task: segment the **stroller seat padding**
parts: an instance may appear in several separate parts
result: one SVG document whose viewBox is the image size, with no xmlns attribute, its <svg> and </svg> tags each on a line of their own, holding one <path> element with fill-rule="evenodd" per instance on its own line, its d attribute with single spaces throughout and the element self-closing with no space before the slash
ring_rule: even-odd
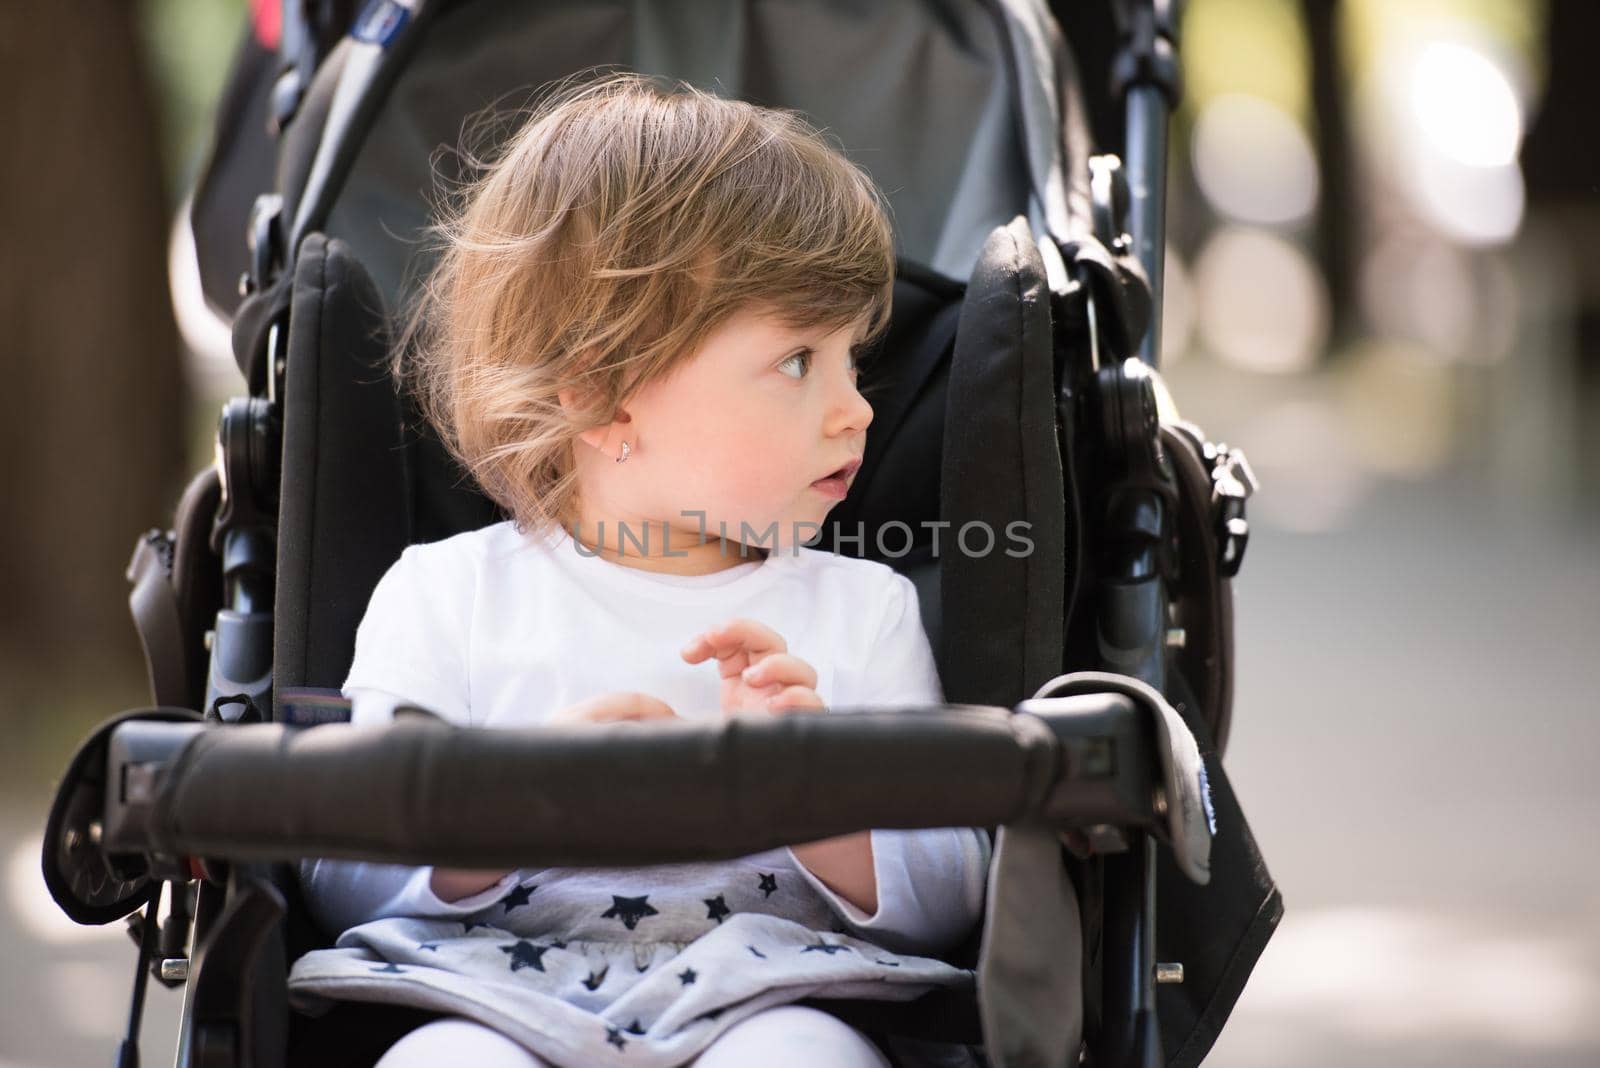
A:
<svg viewBox="0 0 1600 1068">
<path fill-rule="evenodd" d="M 386 366 L 390 343 L 383 302 L 372 280 L 344 243 L 314 234 L 304 242 L 295 268 L 283 432 L 284 474 L 295 481 L 280 494 L 279 544 L 274 637 L 275 688 L 296 685 L 339 686 L 353 656 L 355 632 L 376 582 L 410 541 L 409 493 L 400 459 L 400 409 Z"/>
<path fill-rule="evenodd" d="M 1067 528 L 1061 444 L 1058 437 L 1050 300 L 1041 255 L 1025 219 L 1019 217 L 990 234 L 965 295 L 950 373 L 941 479 L 941 514 L 956 522 L 940 560 L 943 628 L 939 661 L 948 700 L 1012 708 L 1063 669 Z M 1011 537 L 1022 531 L 1031 548 Z"/>
</svg>

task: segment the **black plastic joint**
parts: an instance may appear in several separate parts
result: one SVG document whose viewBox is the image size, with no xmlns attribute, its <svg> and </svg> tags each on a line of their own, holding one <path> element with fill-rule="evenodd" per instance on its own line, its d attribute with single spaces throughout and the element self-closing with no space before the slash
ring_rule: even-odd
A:
<svg viewBox="0 0 1600 1068">
<path fill-rule="evenodd" d="M 1154 87 L 1162 92 L 1170 110 L 1175 109 L 1182 98 L 1182 81 L 1177 46 L 1181 16 L 1181 0 L 1114 0 L 1113 11 L 1121 40 L 1111 68 L 1111 85 L 1115 100 L 1124 100 L 1131 89 L 1142 86 Z"/>
<path fill-rule="evenodd" d="M 1124 99 L 1130 90 L 1137 87 L 1154 87 L 1163 94 L 1169 109 L 1176 109 L 1182 98 L 1183 92 L 1181 70 L 1176 49 L 1172 42 L 1165 37 L 1153 36 L 1147 48 L 1129 47 L 1118 53 L 1112 65 L 1111 74 L 1112 93 L 1116 99 Z"/>
</svg>

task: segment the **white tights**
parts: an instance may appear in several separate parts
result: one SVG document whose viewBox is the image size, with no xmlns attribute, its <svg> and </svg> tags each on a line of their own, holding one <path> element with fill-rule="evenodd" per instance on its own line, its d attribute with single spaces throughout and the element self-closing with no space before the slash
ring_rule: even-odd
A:
<svg viewBox="0 0 1600 1068">
<path fill-rule="evenodd" d="M 697 1068 L 747 1068 L 753 1064 L 769 1068 L 814 1068 L 817 1064 L 836 1068 L 889 1068 L 889 1063 L 866 1037 L 831 1015 L 810 1007 L 783 1005 L 757 1013 L 730 1027 L 691 1063 Z M 455 1016 L 429 1023 L 406 1035 L 386 1052 L 375 1068 L 435 1068 L 446 1065 L 469 1065 L 475 1068 L 551 1068 L 549 1063 L 498 1032 L 476 1022 Z"/>
</svg>

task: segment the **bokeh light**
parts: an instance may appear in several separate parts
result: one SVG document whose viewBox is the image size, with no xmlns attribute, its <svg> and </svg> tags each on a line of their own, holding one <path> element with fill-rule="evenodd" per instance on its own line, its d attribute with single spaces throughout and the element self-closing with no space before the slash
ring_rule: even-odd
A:
<svg viewBox="0 0 1600 1068">
<path fill-rule="evenodd" d="M 1168 244 L 1164 255 L 1161 348 L 1161 367 L 1168 368 L 1183 361 L 1193 345 L 1197 311 L 1193 280 L 1190 271 L 1181 254 L 1176 248 Z"/>
<path fill-rule="evenodd" d="M 1349 428 L 1337 405 L 1321 398 L 1308 397 L 1277 403 L 1248 418 L 1238 435 L 1262 484 L 1271 491 L 1260 493 L 1250 503 L 1251 512 L 1265 518 L 1276 529 L 1305 534 L 1319 533 L 1343 527 L 1365 497 L 1372 479 L 1360 463 Z"/>
<path fill-rule="evenodd" d="M 1216 211 L 1237 221 L 1266 225 L 1301 222 L 1312 214 L 1318 199 L 1318 178 L 1312 144 L 1300 125 L 1280 106 L 1260 97 L 1241 93 L 1229 93 L 1215 97 L 1202 108 L 1193 131 L 1192 150 L 1195 181 Z"/>
<path fill-rule="evenodd" d="M 1412 214 L 1442 236 L 1467 247 L 1492 247 L 1510 242 L 1521 227 L 1526 205 L 1526 191 L 1517 158 L 1525 128 L 1525 76 L 1514 59 L 1461 21 L 1441 18 L 1409 24 L 1381 49 L 1363 95 L 1363 134 L 1375 189 L 1400 191 Z"/>
<path fill-rule="evenodd" d="M 1517 282 L 1500 257 L 1473 253 L 1414 227 L 1400 227 L 1380 238 L 1364 261 L 1360 276 L 1361 304 L 1368 323 L 1380 337 L 1419 343 L 1418 358 L 1485 364 L 1497 363 L 1507 357 L 1513 349 L 1519 305 Z"/>
<path fill-rule="evenodd" d="M 1329 311 L 1325 283 L 1305 253 L 1291 242 L 1264 230 L 1233 226 L 1216 230 L 1200 253 L 1195 266 L 1199 333 L 1206 347 L 1221 360 L 1245 370 L 1278 374 L 1302 372 L 1314 367 L 1327 340 Z"/>
<path fill-rule="evenodd" d="M 1477 49 L 1452 41 L 1434 41 L 1425 45 L 1413 63 L 1409 101 L 1422 135 L 1435 150 L 1463 165 L 1484 168 L 1502 167 L 1515 161 L 1523 127 L 1520 102 L 1504 70 Z"/>
</svg>

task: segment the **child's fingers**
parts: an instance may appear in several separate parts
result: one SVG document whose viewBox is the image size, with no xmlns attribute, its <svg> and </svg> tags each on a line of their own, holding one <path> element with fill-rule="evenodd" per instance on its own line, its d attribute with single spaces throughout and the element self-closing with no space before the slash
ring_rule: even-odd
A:
<svg viewBox="0 0 1600 1068">
<path fill-rule="evenodd" d="M 787 645 L 783 638 L 771 628 L 754 620 L 743 618 L 737 618 L 702 632 L 690 641 L 681 651 L 681 655 L 689 664 L 697 663 L 714 656 L 721 662 L 744 652 L 751 663 L 773 653 L 787 652 Z"/>
<path fill-rule="evenodd" d="M 809 687 L 796 685 L 787 687 L 769 700 L 769 709 L 774 712 L 797 712 L 820 711 L 825 707 L 822 700 L 815 690 Z"/>
<path fill-rule="evenodd" d="M 687 662 L 691 664 L 697 663 L 711 655 L 711 648 L 705 634 L 701 633 L 694 636 L 680 651 L 680 656 Z"/>
<path fill-rule="evenodd" d="M 646 694 L 635 692 L 610 692 L 593 697 L 561 710 L 550 717 L 550 724 L 597 722 L 675 718 L 677 714 L 665 702 Z"/>
<path fill-rule="evenodd" d="M 746 684 L 755 687 L 776 684 L 798 686 L 814 689 L 818 681 L 817 673 L 809 663 L 791 654 L 780 653 L 767 656 L 744 670 L 741 677 Z"/>
<path fill-rule="evenodd" d="M 657 698 L 641 693 L 626 694 L 624 699 L 611 707 L 619 719 L 639 720 L 676 718 L 676 713 L 667 703 Z"/>
</svg>

